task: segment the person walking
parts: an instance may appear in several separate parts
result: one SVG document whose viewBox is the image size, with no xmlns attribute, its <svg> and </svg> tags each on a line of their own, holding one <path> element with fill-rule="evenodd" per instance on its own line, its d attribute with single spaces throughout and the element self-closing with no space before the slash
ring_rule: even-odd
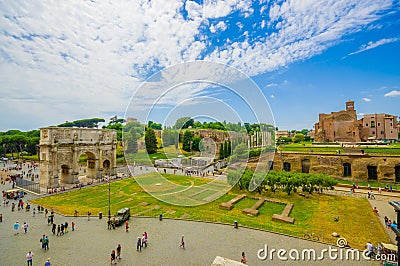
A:
<svg viewBox="0 0 400 266">
<path fill-rule="evenodd" d="M 111 264 L 117 264 L 115 250 L 112 250 L 111 255 Z"/>
<path fill-rule="evenodd" d="M 180 244 L 180 248 L 185 249 L 184 235 L 182 235 Z"/>
<path fill-rule="evenodd" d="M 68 222 L 65 222 L 64 227 L 65 233 L 69 232 L 68 231 Z"/>
<path fill-rule="evenodd" d="M 141 237 L 139 236 L 137 240 L 137 251 L 141 251 L 142 246 L 141 241 Z"/>
<path fill-rule="evenodd" d="M 15 235 L 18 235 L 19 233 L 19 228 L 20 226 L 18 220 L 16 223 L 15 222 L 13 226 L 15 233 Z"/>
<path fill-rule="evenodd" d="M 144 233 L 142 236 L 141 242 L 142 240 L 142 247 L 146 247 L 147 249 L 147 243 L 146 238 Z"/>
<path fill-rule="evenodd" d="M 246 264 L 247 264 L 247 260 L 245 254 L 245 252 L 242 252 L 241 263 Z"/>
<path fill-rule="evenodd" d="M 127 220 L 125 223 L 126 232 L 128 232 L 129 226 L 129 224 Z"/>
<path fill-rule="evenodd" d="M 90 219 L 91 212 L 89 211 L 87 212 L 88 222 Z"/>
<path fill-rule="evenodd" d="M 116 255 L 117 253 L 116 258 L 117 259 L 119 259 L 120 261 L 121 257 L 120 254 L 121 256 L 121 246 L 119 243 L 116 250 Z"/>
<path fill-rule="evenodd" d="M 42 249 L 46 248 L 45 247 L 45 235 L 43 235 L 40 240 Z"/>
<path fill-rule="evenodd" d="M 49 240 L 48 236 L 45 236 L 44 241 L 44 249 L 47 250 L 49 249 Z"/>
<path fill-rule="evenodd" d="M 72 227 L 72 231 L 76 230 L 75 229 L 75 224 L 76 223 L 72 222 L 71 227 Z"/>
<path fill-rule="evenodd" d="M 61 235 L 64 235 L 64 224 L 62 224 L 60 225 Z"/>
<path fill-rule="evenodd" d="M 58 225 L 54 224 L 52 226 L 52 233 L 55 234 L 56 234 L 56 230 L 57 226 Z"/>
<path fill-rule="evenodd" d="M 30 251 L 28 251 L 27 255 L 26 253 L 27 264 L 28 266 L 32 266 L 33 257 L 33 253 Z"/>
<path fill-rule="evenodd" d="M 24 221 L 23 228 L 25 234 L 26 234 L 28 230 L 28 224 L 25 222 Z"/>
<path fill-rule="evenodd" d="M 50 260 L 50 258 L 49 258 L 45 261 L 44 266 L 52 266 L 52 264 Z"/>
<path fill-rule="evenodd" d="M 61 230 L 61 226 L 59 224 L 57 227 L 57 236 L 59 236 Z"/>
</svg>

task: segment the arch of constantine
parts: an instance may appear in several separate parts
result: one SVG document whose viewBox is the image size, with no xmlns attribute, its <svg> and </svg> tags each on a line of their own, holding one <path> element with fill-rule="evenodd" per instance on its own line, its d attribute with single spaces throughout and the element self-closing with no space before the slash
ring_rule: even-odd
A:
<svg viewBox="0 0 400 266">
<path fill-rule="evenodd" d="M 39 145 L 40 151 L 40 188 L 43 190 L 56 187 L 60 185 L 73 184 L 77 183 L 80 166 L 79 161 L 80 156 L 85 154 L 87 158 L 86 178 L 100 178 L 105 175 L 116 175 L 116 158 L 117 136 L 116 130 L 85 128 L 52 127 L 40 128 L 40 141 Z"/>
</svg>

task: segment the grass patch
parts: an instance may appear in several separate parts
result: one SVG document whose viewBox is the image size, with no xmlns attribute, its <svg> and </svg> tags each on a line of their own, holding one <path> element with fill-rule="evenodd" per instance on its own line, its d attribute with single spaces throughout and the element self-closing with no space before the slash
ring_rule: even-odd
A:
<svg viewBox="0 0 400 266">
<path fill-rule="evenodd" d="M 294 225 L 271 221 L 272 214 L 276 213 L 280 214 L 286 205 L 266 202 L 259 208 L 260 214 L 255 217 L 249 216 L 242 213 L 243 208 L 250 208 L 258 200 L 246 198 L 235 205 L 233 209 L 229 211 L 219 209 L 219 204 L 230 200 L 245 191 L 233 189 L 215 201 L 203 205 L 192 207 L 175 206 L 156 199 L 144 191 L 134 179 L 130 178 L 111 183 L 111 213 L 115 214 L 117 210 L 126 207 L 132 208 L 130 213 L 157 217 L 161 212 L 165 218 L 179 218 L 185 214 L 189 214 L 189 220 L 199 220 L 232 224 L 236 220 L 241 225 L 288 234 L 302 237 L 306 231 L 311 231 L 321 235 L 320 239 L 330 243 L 335 243 L 336 239 L 329 236 L 335 231 L 348 240 L 351 247 L 358 248 L 363 248 L 367 240 L 373 243 L 390 242 L 378 219 L 373 213 L 367 199 L 334 196 L 322 194 L 313 194 L 308 198 L 302 197 L 295 193 L 291 195 L 278 192 L 266 192 L 262 196 L 277 199 L 282 202 L 293 203 L 294 207 L 290 216 L 296 219 Z M 71 192 L 39 198 L 31 201 L 35 204 L 41 205 L 47 208 L 54 208 L 56 212 L 72 216 L 76 208 L 80 215 L 85 215 L 90 210 L 94 216 L 99 212 L 108 213 L 108 183 L 98 186 L 85 188 Z M 206 181 L 199 178 L 165 175 L 170 179 L 179 184 L 187 184 L 188 180 L 197 184 Z M 205 192 L 200 194 L 196 197 L 187 199 L 186 203 L 197 202 L 209 194 Z M 188 190 L 185 195 L 192 195 L 205 189 L 206 187 L 193 190 Z M 254 193 L 246 193 L 249 197 L 260 196 Z M 148 202 L 148 206 L 140 206 L 141 202 Z M 334 222 L 334 216 L 339 216 L 339 222 Z M 151 209 L 157 205 L 161 207 L 158 209 Z M 142 178 L 152 178 L 150 174 Z M 172 193 L 169 197 L 179 196 Z"/>
</svg>

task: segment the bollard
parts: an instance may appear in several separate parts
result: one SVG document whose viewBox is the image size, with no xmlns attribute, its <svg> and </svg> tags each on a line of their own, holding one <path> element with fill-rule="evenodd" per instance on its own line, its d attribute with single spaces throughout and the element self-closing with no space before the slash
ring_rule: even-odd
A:
<svg viewBox="0 0 400 266">
<path fill-rule="evenodd" d="M 234 224 L 234 228 L 237 229 L 238 227 L 238 223 L 235 219 Z"/>
<path fill-rule="evenodd" d="M 159 220 L 162 221 L 163 217 L 161 213 L 159 216 Z"/>
<path fill-rule="evenodd" d="M 102 219 L 102 215 L 103 216 L 101 211 L 100 213 L 99 211 L 99 219 Z"/>
</svg>

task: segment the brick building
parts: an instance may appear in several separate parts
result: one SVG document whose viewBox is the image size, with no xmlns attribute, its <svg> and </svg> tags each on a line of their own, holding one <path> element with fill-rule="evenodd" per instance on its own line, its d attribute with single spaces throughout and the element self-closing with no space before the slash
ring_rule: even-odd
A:
<svg viewBox="0 0 400 266">
<path fill-rule="evenodd" d="M 386 114 L 369 114 L 364 116 L 362 120 L 363 128 L 362 139 L 373 140 L 398 140 L 398 134 L 399 130 L 397 122 L 397 116 Z"/>
<path fill-rule="evenodd" d="M 320 142 L 361 142 L 360 133 L 360 126 L 354 106 L 354 101 L 347 101 L 346 104 L 346 110 L 342 110 L 337 112 L 331 112 L 331 114 L 319 114 L 319 122 L 315 124 L 315 141 Z"/>
<path fill-rule="evenodd" d="M 397 116 L 386 114 L 365 114 L 362 119 L 358 120 L 356 112 L 354 108 L 354 101 L 348 101 L 346 104 L 346 110 L 336 112 L 332 112 L 329 114 L 319 114 L 319 121 L 314 125 L 315 142 L 359 142 L 385 140 L 398 140 L 399 128 L 397 120 Z"/>
</svg>

